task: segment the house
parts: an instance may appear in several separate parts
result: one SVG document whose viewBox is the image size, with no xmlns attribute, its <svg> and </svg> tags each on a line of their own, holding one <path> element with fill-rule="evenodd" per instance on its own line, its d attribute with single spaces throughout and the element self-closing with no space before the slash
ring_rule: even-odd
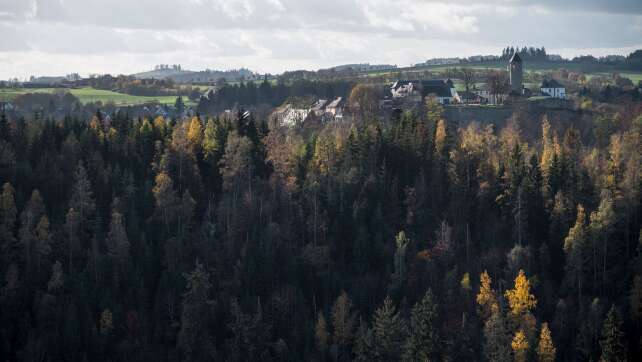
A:
<svg viewBox="0 0 642 362">
<path fill-rule="evenodd" d="M 555 98 L 564 99 L 566 98 L 565 87 L 557 81 L 553 79 L 547 79 L 542 82 L 540 89 L 542 95 L 549 96 Z"/>
<path fill-rule="evenodd" d="M 338 97 L 335 99 L 326 106 L 325 110 L 325 114 L 329 118 L 333 120 L 342 120 L 343 118 L 343 114 L 344 102 L 342 97 Z"/>
<path fill-rule="evenodd" d="M 460 99 L 452 81 L 449 79 L 438 79 L 434 80 L 412 81 L 398 81 L 393 84 L 390 89 L 393 100 L 409 102 L 422 102 L 426 96 L 435 96 L 440 104 L 448 104 L 460 102 Z"/>
<path fill-rule="evenodd" d="M 463 92 L 458 92 L 461 102 L 465 104 L 484 104 L 488 103 L 488 97 L 485 97 L 481 96 L 479 92 L 469 91 L 461 91 Z"/>
<path fill-rule="evenodd" d="M 311 109 L 307 108 L 295 108 L 289 104 L 277 111 L 276 117 L 278 121 L 278 124 L 283 126 L 292 127 L 302 123 L 306 120 L 311 113 Z"/>
<path fill-rule="evenodd" d="M 314 103 L 311 110 L 316 116 L 321 117 L 325 112 L 325 108 L 328 103 L 328 100 L 324 99 L 319 99 L 318 101 Z"/>
<path fill-rule="evenodd" d="M 400 80 L 393 83 L 390 89 L 393 99 L 407 98 L 412 95 L 415 88 L 415 83 L 411 81 L 404 80 Z"/>
<path fill-rule="evenodd" d="M 13 111 L 15 108 L 13 104 L 8 102 L 0 102 L 0 111 Z"/>
<path fill-rule="evenodd" d="M 445 80 L 442 79 L 438 80 L 427 80 L 421 81 L 421 91 L 422 97 L 435 96 L 437 100 L 440 104 L 446 104 L 457 103 L 461 102 L 460 97 L 455 88 L 453 82 L 449 79 Z"/>
</svg>

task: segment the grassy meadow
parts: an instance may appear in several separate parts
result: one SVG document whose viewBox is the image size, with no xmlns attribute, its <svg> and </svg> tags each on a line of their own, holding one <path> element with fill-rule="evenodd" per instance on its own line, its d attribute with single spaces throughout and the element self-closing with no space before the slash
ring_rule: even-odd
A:
<svg viewBox="0 0 642 362">
<path fill-rule="evenodd" d="M 112 102 L 117 105 L 137 105 L 156 101 L 162 104 L 174 104 L 177 96 L 137 96 L 105 90 L 88 87 L 82 88 L 8 88 L 0 89 L 0 101 L 10 101 L 20 95 L 31 93 L 44 93 L 69 92 L 80 100 L 83 104 L 100 101 L 104 103 Z M 185 102 L 189 103 L 188 97 L 183 97 Z"/>
</svg>

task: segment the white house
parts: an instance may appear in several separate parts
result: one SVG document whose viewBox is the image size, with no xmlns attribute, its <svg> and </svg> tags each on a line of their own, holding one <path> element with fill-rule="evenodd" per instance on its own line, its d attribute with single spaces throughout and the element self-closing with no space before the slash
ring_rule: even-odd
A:
<svg viewBox="0 0 642 362">
<path fill-rule="evenodd" d="M 452 81 L 449 79 L 436 79 L 434 80 L 410 81 L 398 81 L 393 84 L 390 89 L 393 100 L 403 100 L 407 102 L 422 102 L 425 97 L 434 95 L 439 103 L 444 104 L 458 103 L 461 101 Z"/>
<path fill-rule="evenodd" d="M 331 120 L 339 121 L 343 119 L 343 110 L 344 102 L 342 97 L 338 97 L 335 99 L 326 106 L 325 110 L 325 114 L 329 116 L 328 118 Z"/>
<path fill-rule="evenodd" d="M 565 87 L 555 80 L 553 79 L 549 79 L 543 81 L 540 89 L 542 94 L 542 95 L 549 96 L 555 98 L 564 99 L 566 98 Z"/>
<path fill-rule="evenodd" d="M 274 110 L 273 116 L 279 126 L 293 127 L 304 122 L 313 111 L 309 108 L 295 108 L 290 104 L 286 104 Z"/>
</svg>

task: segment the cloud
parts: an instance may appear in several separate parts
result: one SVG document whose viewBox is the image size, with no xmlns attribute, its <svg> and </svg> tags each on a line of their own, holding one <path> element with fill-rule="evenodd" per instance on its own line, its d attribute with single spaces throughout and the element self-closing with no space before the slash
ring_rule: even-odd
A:
<svg viewBox="0 0 642 362">
<path fill-rule="evenodd" d="M 565 51 L 564 55 L 587 53 L 582 49 L 625 53 L 642 42 L 642 1 L 636 0 L 566 0 L 562 1 L 492 0 L 206 0 L 0 0 L 0 78 L 67 72 L 133 72 L 147 69 L 157 63 L 181 63 L 186 68 L 236 68 L 243 66 L 264 72 L 277 72 L 299 68 L 312 69 L 353 62 L 389 63 L 407 65 L 436 57 L 497 53 L 507 45 L 545 46 L 550 52 Z"/>
</svg>

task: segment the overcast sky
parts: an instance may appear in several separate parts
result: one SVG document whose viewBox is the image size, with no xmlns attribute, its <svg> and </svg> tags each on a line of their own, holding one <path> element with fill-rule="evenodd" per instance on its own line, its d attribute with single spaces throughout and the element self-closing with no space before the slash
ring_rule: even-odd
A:
<svg viewBox="0 0 642 362">
<path fill-rule="evenodd" d="M 548 52 L 569 56 L 581 54 L 627 54 L 642 46 L 642 0 L 485 0 L 112 0 L 0 0 L 0 79 L 38 75 L 63 75 L 70 72 L 89 73 L 132 73 L 147 70 L 160 63 L 181 63 L 184 69 L 229 69 L 246 67 L 256 71 L 277 73 L 285 70 L 314 69 L 352 62 L 387 63 L 405 66 L 434 57 L 469 56 L 479 54 L 499 54 L 506 45 L 546 46 Z"/>
</svg>

